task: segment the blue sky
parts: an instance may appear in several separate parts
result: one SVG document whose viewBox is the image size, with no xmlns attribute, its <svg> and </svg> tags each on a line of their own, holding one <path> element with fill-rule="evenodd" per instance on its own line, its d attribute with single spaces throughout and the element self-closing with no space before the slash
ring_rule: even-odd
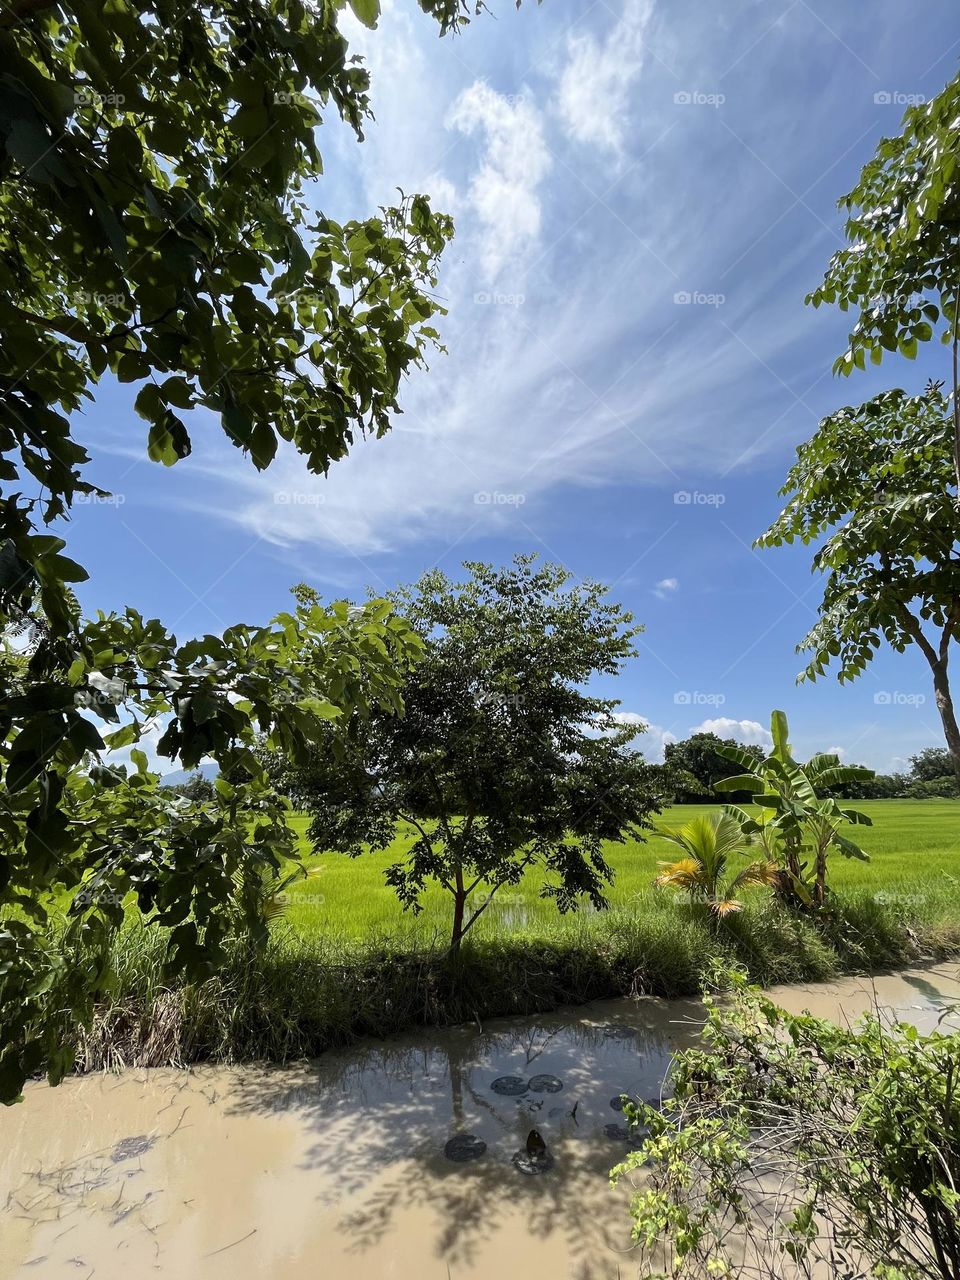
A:
<svg viewBox="0 0 960 1280">
<path fill-rule="evenodd" d="M 819 593 L 805 549 L 753 553 L 749 544 L 778 511 L 777 493 L 796 446 L 828 411 L 897 384 L 916 392 L 928 376 L 948 376 L 942 348 L 840 381 L 829 370 L 844 344 L 848 316 L 803 306 L 843 233 L 835 199 L 850 187 L 881 136 L 897 132 L 906 100 L 934 95 L 955 73 L 960 42 L 953 2 L 930 0 L 920 8 L 879 0 L 868 9 L 847 0 L 628 0 L 621 4 L 544 0 L 542 7 L 499 0 L 458 38 L 441 39 L 411 1 L 392 0 L 375 33 L 355 32 L 371 70 L 376 121 L 362 146 L 332 121 L 322 128 L 327 173 L 314 198 L 332 216 L 364 216 L 402 189 L 426 191 L 457 219 L 440 286 L 450 311 L 442 326 L 448 351 L 404 386 L 403 415 L 387 438 L 363 443 L 324 480 L 309 476 L 296 455 L 282 454 L 262 477 L 225 441 L 210 415 L 193 415 L 194 455 L 170 471 L 149 462 L 128 388 L 106 383 L 76 428 L 94 456 L 88 477 L 116 495 L 114 502 L 77 508 L 69 537 L 73 553 L 92 569 L 81 595 L 87 608 L 133 605 L 187 635 L 265 619 L 286 605 L 291 584 L 307 579 L 329 597 L 358 596 L 414 579 L 435 563 L 454 574 L 463 558 L 501 560 L 532 550 L 602 582 L 647 625 L 639 657 L 608 690 L 651 726 L 643 749 L 655 759 L 664 741 L 712 721 L 721 732 L 759 741 L 773 706 L 788 710 L 798 752 L 835 747 L 884 771 L 942 737 L 922 657 L 884 653 L 860 682 L 841 688 L 833 678 L 796 688 L 796 644 L 812 623 Z"/>
</svg>

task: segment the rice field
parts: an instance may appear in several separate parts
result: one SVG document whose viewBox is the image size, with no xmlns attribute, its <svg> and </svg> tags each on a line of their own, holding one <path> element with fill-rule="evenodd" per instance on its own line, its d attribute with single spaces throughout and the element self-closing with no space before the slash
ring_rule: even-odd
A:
<svg viewBox="0 0 960 1280">
<path fill-rule="evenodd" d="M 928 922 L 960 920 L 960 801 L 885 800 L 860 802 L 852 805 L 870 816 L 874 825 L 847 830 L 871 856 L 867 863 L 832 855 L 830 885 L 844 896 L 872 896 L 892 907 L 902 906 L 905 917 Z M 450 902 L 443 890 L 435 886 L 425 895 L 423 912 L 418 916 L 403 911 L 384 879 L 384 870 L 403 855 L 412 842 L 412 834 L 400 831 L 390 850 L 353 859 L 338 853 L 315 853 L 306 837 L 307 816 L 291 819 L 300 834 L 305 862 L 318 873 L 290 887 L 285 922 L 303 937 L 324 936 L 344 942 L 384 938 L 419 946 L 447 936 Z M 608 895 L 611 911 L 599 914 L 589 907 L 561 917 L 551 901 L 539 897 L 543 881 L 539 872 L 530 872 L 519 886 L 501 889 L 475 928 L 476 937 L 503 937 L 520 934 L 554 937 L 577 934 L 597 914 L 610 924 L 617 917 L 671 910 L 673 894 L 653 887 L 658 862 L 671 857 L 671 845 L 652 834 L 645 840 L 607 846 L 607 857 L 616 874 Z M 715 807 L 686 805 L 666 809 L 657 822 L 674 829 L 697 813 L 709 813 Z"/>
</svg>

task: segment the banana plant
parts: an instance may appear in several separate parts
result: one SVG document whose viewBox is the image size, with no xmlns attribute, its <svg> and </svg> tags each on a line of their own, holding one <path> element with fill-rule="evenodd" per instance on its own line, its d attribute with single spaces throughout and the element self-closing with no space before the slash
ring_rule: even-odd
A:
<svg viewBox="0 0 960 1280">
<path fill-rule="evenodd" d="M 817 753 L 805 765 L 795 761 L 789 743 L 786 713 L 774 710 L 771 719 L 772 752 L 760 762 L 739 748 L 717 745 L 717 752 L 745 771 L 715 784 L 716 792 L 747 791 L 760 811 L 756 816 L 735 805 L 724 805 L 724 812 L 738 820 L 745 834 L 758 840 L 766 856 L 780 865 L 779 883 L 786 897 L 809 907 L 823 907 L 827 897 L 827 855 L 833 847 L 845 856 L 869 862 L 869 857 L 857 844 L 839 833 L 843 824 L 872 825 L 871 818 L 856 809 L 842 807 L 835 798 L 818 796 L 818 789 L 871 778 L 874 771 L 858 766 L 844 766 L 836 754 Z"/>
<path fill-rule="evenodd" d="M 744 852 L 753 846 L 753 841 L 733 814 L 725 812 L 706 816 L 698 816 L 676 830 L 658 826 L 657 834 L 681 848 L 685 856 L 673 863 L 660 862 L 661 871 L 654 883 L 688 892 L 693 900 L 704 903 L 718 919 L 740 910 L 743 903 L 735 896 L 739 890 L 749 885 L 771 885 L 775 883 L 779 868 L 776 862 L 766 858 L 752 862 L 730 880 L 726 880 L 727 863 L 731 854 Z"/>
</svg>

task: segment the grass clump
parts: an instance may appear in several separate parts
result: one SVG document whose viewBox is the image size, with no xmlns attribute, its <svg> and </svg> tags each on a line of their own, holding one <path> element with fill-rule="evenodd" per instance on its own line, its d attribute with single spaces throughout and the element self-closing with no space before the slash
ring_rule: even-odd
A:
<svg viewBox="0 0 960 1280">
<path fill-rule="evenodd" d="M 255 953 L 237 943 L 219 975 L 197 986 L 169 985 L 165 979 L 166 940 L 160 931 L 132 922 L 122 935 L 115 955 L 116 979 L 110 1000 L 98 1009 L 92 1026 L 75 1032 L 78 1070 L 187 1064 L 200 1061 L 287 1061 L 315 1055 L 365 1036 L 386 1037 L 415 1026 L 442 1025 L 544 1011 L 563 1005 L 616 996 L 696 997 L 716 963 L 737 964 L 761 985 L 828 979 L 850 973 L 904 965 L 960 953 L 960 923 L 905 917 L 903 911 L 868 894 L 834 898 L 829 911 L 816 917 L 796 915 L 770 900 L 750 902 L 741 913 L 719 922 L 697 908 L 655 898 L 641 914 L 619 909 L 555 921 L 552 928 L 479 936 L 453 956 L 438 941 L 423 942 L 416 934 L 384 935 L 358 942 L 341 937 L 305 936 L 287 923 L 276 929 L 266 950 Z"/>
</svg>

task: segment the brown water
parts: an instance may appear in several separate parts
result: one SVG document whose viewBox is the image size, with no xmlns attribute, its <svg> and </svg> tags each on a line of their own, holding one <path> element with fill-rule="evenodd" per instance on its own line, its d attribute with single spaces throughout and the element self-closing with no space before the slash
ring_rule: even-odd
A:
<svg viewBox="0 0 960 1280">
<path fill-rule="evenodd" d="M 58 1090 L 30 1085 L 25 1104 L 0 1114 L 0 1276 L 45 1280 L 49 1277 L 164 1277 L 404 1280 L 540 1280 L 605 1280 L 637 1274 L 629 1248 L 628 1189 L 610 1190 L 606 1173 L 628 1149 L 612 1099 L 621 1093 L 656 1098 L 672 1050 L 695 1040 L 702 1013 L 696 1003 L 623 1000 L 534 1017 L 418 1034 L 389 1042 L 368 1043 L 299 1067 L 144 1071 L 67 1080 Z M 781 1004 L 837 1019 L 854 1018 L 877 1002 L 893 1015 L 930 1030 L 950 1002 L 960 999 L 960 968 L 945 965 L 881 978 L 775 990 Z M 527 1177 L 511 1161 L 535 1126 L 553 1157 L 552 1169 Z M 504 1097 L 490 1087 L 501 1076 L 556 1076 L 563 1088 Z M 482 1157 L 465 1164 L 448 1160 L 443 1147 L 456 1133 L 471 1134 L 487 1144 Z"/>
</svg>

